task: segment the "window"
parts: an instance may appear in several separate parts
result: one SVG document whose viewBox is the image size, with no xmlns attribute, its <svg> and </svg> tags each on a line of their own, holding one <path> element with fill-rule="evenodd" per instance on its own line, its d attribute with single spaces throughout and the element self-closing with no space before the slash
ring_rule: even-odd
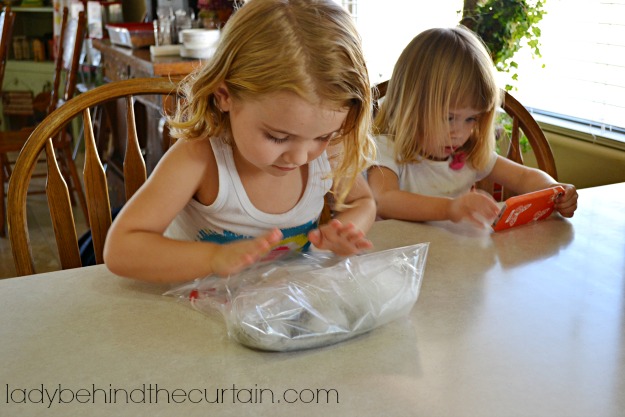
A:
<svg viewBox="0 0 625 417">
<path fill-rule="evenodd" d="M 428 2 L 409 0 L 342 0 L 343 3 L 352 3 L 356 11 L 355 20 L 363 40 L 363 46 L 371 79 L 375 83 L 390 78 L 395 63 L 405 46 L 420 32 L 431 27 L 440 26 L 455 26 L 460 19 L 463 0 L 440 0 Z"/>
<path fill-rule="evenodd" d="M 357 15 L 358 17 L 357 8 L 358 0 L 341 0 L 342 5 L 354 18 L 357 22 Z"/>
<path fill-rule="evenodd" d="M 542 58 L 531 59 L 529 48 L 522 48 L 514 59 L 519 65 L 519 81 L 501 80 L 501 85 L 510 84 L 519 88 L 512 93 L 536 114 L 538 119 L 549 117 L 550 122 L 583 132 L 592 139 L 599 135 L 625 143 L 625 0 L 548 0 L 544 6 L 547 12 L 540 25 L 542 33 L 540 38 Z M 336 0 L 352 12 L 361 35 L 372 83 L 390 78 L 394 64 L 403 49 L 413 37 L 427 28 L 439 26 L 455 26 L 461 18 L 462 0 L 439 0 L 435 2 L 416 2 L 412 0 Z"/>
<path fill-rule="evenodd" d="M 533 108 L 536 113 L 550 116 L 577 125 L 577 130 L 625 141 L 625 0 L 551 0 L 546 2 L 546 13 L 541 24 L 541 58 L 532 60 L 523 49 L 515 59 L 519 64 L 518 92 L 513 93 L 527 106 Z"/>
</svg>

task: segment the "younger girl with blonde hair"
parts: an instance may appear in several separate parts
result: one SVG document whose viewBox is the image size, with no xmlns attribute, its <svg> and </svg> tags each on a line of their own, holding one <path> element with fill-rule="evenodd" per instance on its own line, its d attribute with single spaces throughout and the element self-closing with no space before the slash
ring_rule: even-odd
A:
<svg viewBox="0 0 625 417">
<path fill-rule="evenodd" d="M 449 220 L 456 222 L 467 220 L 479 225 L 492 220 L 498 212 L 498 205 L 488 193 L 471 191 L 476 181 L 486 178 L 500 184 L 518 194 L 539 190 L 559 184 L 565 188 L 565 193 L 556 200 L 556 210 L 566 217 L 572 217 L 577 205 L 577 193 L 574 185 L 560 184 L 543 171 L 518 164 L 495 153 L 494 117 L 501 98 L 495 79 L 494 66 L 485 46 L 475 34 L 463 26 L 452 28 L 438 28 L 427 30 L 416 36 L 404 50 L 395 66 L 386 94 L 375 120 L 374 127 L 378 134 L 378 154 L 375 166 L 368 170 L 368 181 L 377 202 L 379 217 L 416 221 Z"/>
<path fill-rule="evenodd" d="M 224 276 L 238 272 L 258 260 L 267 259 L 284 250 L 306 250 L 310 245 L 342 255 L 350 255 L 372 246 L 364 234 L 375 220 L 375 203 L 366 182 L 360 174 L 374 156 L 375 147 L 368 135 L 370 128 L 371 92 L 359 37 L 348 13 L 331 0 L 247 0 L 225 25 L 214 56 L 198 71 L 185 79 L 179 89 L 186 100 L 170 123 L 172 134 L 179 140 L 164 156 L 145 184 L 124 207 L 111 227 L 105 246 L 105 262 L 112 272 L 124 276 L 153 281 L 184 281 L 212 274 Z M 318 222 L 324 203 L 324 195 L 331 190 L 334 196 L 336 217 L 321 227 Z"/>
</svg>

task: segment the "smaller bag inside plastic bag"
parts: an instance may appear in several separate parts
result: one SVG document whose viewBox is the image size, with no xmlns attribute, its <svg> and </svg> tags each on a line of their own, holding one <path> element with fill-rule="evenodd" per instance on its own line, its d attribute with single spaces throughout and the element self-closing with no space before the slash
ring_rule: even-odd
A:
<svg viewBox="0 0 625 417">
<path fill-rule="evenodd" d="M 229 336 L 238 342 L 252 348 L 271 351 L 288 351 L 330 345 L 369 331 L 408 313 L 416 302 L 420 289 L 429 243 L 421 243 L 415 245 L 345 258 L 324 252 L 292 253 L 269 262 L 257 264 L 238 274 L 225 278 L 211 276 L 176 287 L 164 294 L 190 301 L 195 309 L 207 313 L 217 310 L 221 312 L 225 320 Z"/>
</svg>

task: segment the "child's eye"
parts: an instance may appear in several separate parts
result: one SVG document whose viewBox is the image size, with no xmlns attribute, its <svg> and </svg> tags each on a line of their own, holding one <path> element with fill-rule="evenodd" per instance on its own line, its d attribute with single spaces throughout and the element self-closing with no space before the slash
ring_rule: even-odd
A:
<svg viewBox="0 0 625 417">
<path fill-rule="evenodd" d="M 334 132 L 329 134 L 321 136 L 316 138 L 316 140 L 323 142 L 327 142 L 337 137 L 338 136 L 338 132 Z"/>
<path fill-rule="evenodd" d="M 473 123 L 477 122 L 478 118 L 474 116 L 475 117 L 470 117 L 466 119 L 467 121 L 468 122 Z"/>
<path fill-rule="evenodd" d="M 279 138 L 274 136 L 269 133 L 265 133 L 265 137 L 270 140 L 276 143 L 280 144 L 285 142 L 288 140 L 288 136 L 283 138 Z"/>
</svg>

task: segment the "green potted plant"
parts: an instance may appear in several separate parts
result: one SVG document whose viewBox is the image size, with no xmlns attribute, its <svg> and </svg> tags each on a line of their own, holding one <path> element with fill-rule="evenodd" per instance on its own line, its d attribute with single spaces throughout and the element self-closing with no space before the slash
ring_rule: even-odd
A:
<svg viewBox="0 0 625 417">
<path fill-rule="evenodd" d="M 489 49 L 491 56 L 496 67 L 499 71 L 506 73 L 514 71 L 510 77 L 515 81 L 518 77 L 517 69 L 519 65 L 514 60 L 514 56 L 521 47 L 521 41 L 525 39 L 533 57 L 541 57 L 539 40 L 541 31 L 538 25 L 545 13 L 544 6 L 546 0 L 464 0 L 464 5 L 461 23 L 479 35 Z M 506 89 L 510 91 L 514 87 L 507 84 Z"/>
</svg>

